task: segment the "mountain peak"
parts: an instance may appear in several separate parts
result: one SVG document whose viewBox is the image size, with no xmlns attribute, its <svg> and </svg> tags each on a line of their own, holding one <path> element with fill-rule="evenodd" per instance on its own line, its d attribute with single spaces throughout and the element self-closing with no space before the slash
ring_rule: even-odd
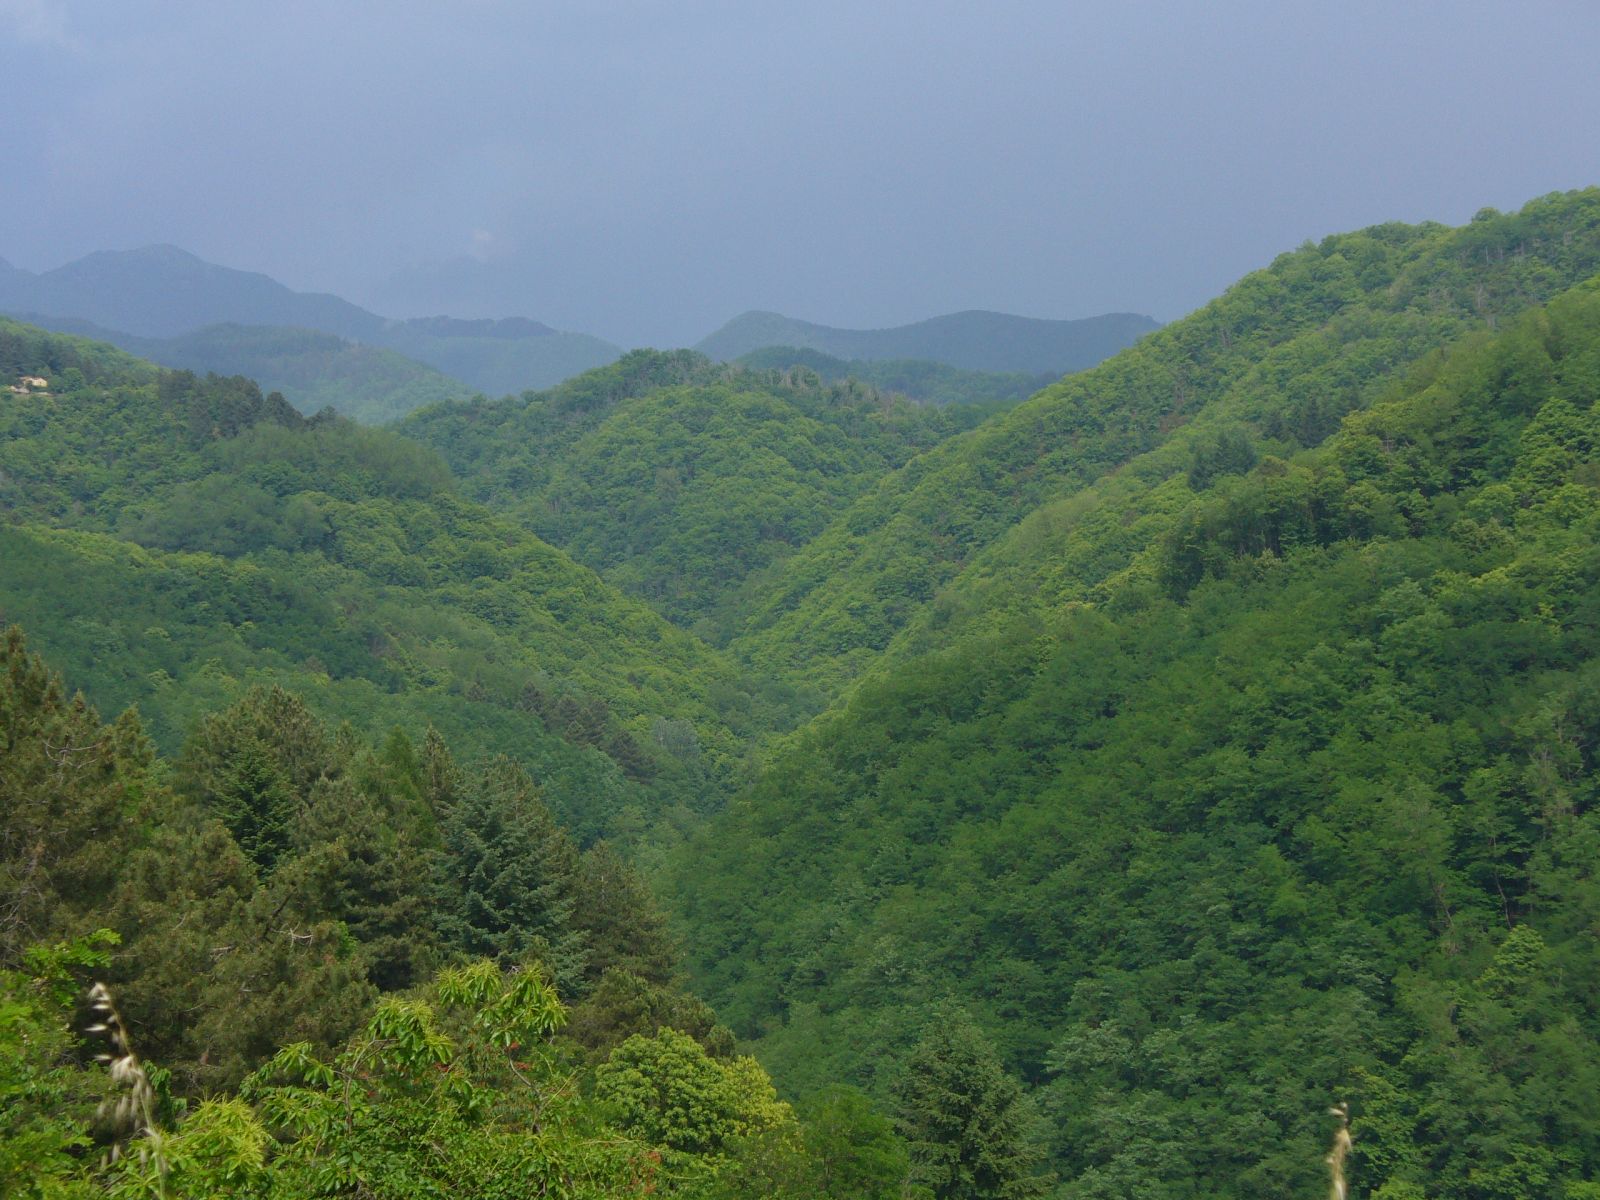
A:
<svg viewBox="0 0 1600 1200">
<path fill-rule="evenodd" d="M 171 243 L 152 243 L 122 253 L 126 258 L 156 262 L 178 262 L 210 265 L 188 250 Z"/>
<path fill-rule="evenodd" d="M 126 250 L 98 250 L 57 268 L 57 272 L 73 273 L 116 267 L 124 268 L 197 267 L 220 269 L 181 247 L 170 243 L 155 243 Z"/>
</svg>

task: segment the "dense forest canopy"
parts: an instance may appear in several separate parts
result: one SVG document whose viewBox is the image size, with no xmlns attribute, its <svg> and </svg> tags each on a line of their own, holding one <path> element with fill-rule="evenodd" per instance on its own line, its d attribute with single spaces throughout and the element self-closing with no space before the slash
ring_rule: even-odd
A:
<svg viewBox="0 0 1600 1200">
<path fill-rule="evenodd" d="M 104 345 L 0 320 L 0 623 L 0 776 L 0 1192 L 29 1196 L 495 1196 L 1247 1198 L 1327 1193 L 1329 1144 L 1353 1194 L 1396 1200 L 1593 1200 L 1600 1183 L 1600 193 L 1590 189 L 1450 227 L 1386 225 L 1302 246 L 1189 317 L 1019 403 L 958 372 L 916 375 L 982 403 L 917 403 L 889 381 L 802 356 L 724 365 L 695 352 L 638 352 L 542 393 L 431 406 L 386 431 L 302 412 L 250 379 L 161 369 Z M 487 326 L 433 332 L 513 343 L 538 331 Z"/>
<path fill-rule="evenodd" d="M 882 1092 L 929 1005 L 949 995 L 980 1017 L 1046 1114 L 1066 1196 L 1308 1193 L 1327 1128 L 1320 1097 L 1350 1096 L 1361 1185 L 1391 1195 L 1578 1195 L 1595 1170 L 1597 1125 L 1588 1100 L 1600 1075 L 1595 958 L 1600 614 L 1600 287 L 1589 282 L 1493 330 L 1465 334 L 1361 398 L 1329 434 L 1290 439 L 1259 382 L 1228 424 L 1151 455 L 985 560 L 966 597 L 958 580 L 918 635 L 772 761 L 763 779 L 684 852 L 681 895 L 701 986 L 783 1080 L 849 1079 Z"/>
<path fill-rule="evenodd" d="M 803 365 L 753 369 L 719 365 L 693 352 L 634 351 L 615 364 L 547 391 L 509 400 L 442 405 L 412 415 L 397 429 L 438 450 L 475 498 L 509 515 L 679 624 L 716 643 L 764 574 L 816 535 L 853 500 L 927 448 L 977 425 L 990 411 L 978 405 L 919 406 L 846 375 L 831 383 Z"/>
<path fill-rule="evenodd" d="M 1096 369 L 1070 377 L 1027 402 L 924 454 L 859 498 L 820 535 L 787 559 L 744 609 L 729 648 L 759 670 L 834 690 L 855 679 L 913 620 L 955 599 L 939 592 L 998 541 L 1042 511 L 1068 522 L 1080 492 L 1209 419 L 1213 409 L 1260 423 L 1263 434 L 1298 445 L 1314 444 L 1331 433 L 1344 413 L 1372 401 L 1407 364 L 1476 329 L 1504 320 L 1600 271 L 1600 190 L 1545 197 L 1510 215 L 1487 210 L 1466 227 L 1385 225 L 1307 245 L 1246 278 L 1202 310 L 1153 334 Z M 1029 554 L 1041 571 L 1050 560 L 1047 546 Z"/>
<path fill-rule="evenodd" d="M 742 355 L 734 361 L 739 365 L 761 369 L 808 368 L 830 382 L 853 377 L 882 391 L 905 396 L 914 401 L 936 404 L 982 404 L 997 409 L 1019 402 L 1057 380 L 1060 373 L 988 372 L 966 370 L 930 360 L 906 359 L 867 360 L 838 358 L 816 350 L 784 346 L 770 346 Z"/>
<path fill-rule="evenodd" d="M 0 322 L 0 366 L 50 379 L 50 390 L 0 400 L 0 549 L 9 568 L 0 579 L 0 613 L 31 630 L 36 642 L 98 702 L 113 711 L 137 703 L 157 744 L 174 750 L 203 711 L 227 704 L 256 683 L 289 686 L 327 713 L 375 734 L 396 724 L 431 722 L 474 752 L 510 752 L 538 771 L 557 808 L 590 836 L 635 832 L 670 812 L 703 809 L 725 794 L 765 730 L 784 725 L 792 704 L 783 689 L 754 684 L 729 662 L 536 537 L 461 496 L 445 465 L 415 441 L 331 419 L 308 420 L 249 381 L 158 371 L 92 344 Z"/>
</svg>

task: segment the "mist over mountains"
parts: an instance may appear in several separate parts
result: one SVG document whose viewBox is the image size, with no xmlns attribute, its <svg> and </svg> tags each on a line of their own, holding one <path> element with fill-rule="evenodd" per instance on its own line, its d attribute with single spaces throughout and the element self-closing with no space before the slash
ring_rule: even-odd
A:
<svg viewBox="0 0 1600 1200">
<path fill-rule="evenodd" d="M 309 412 L 326 404 L 361 420 L 386 420 L 433 401 L 472 394 L 503 395 L 546 388 L 621 357 L 622 347 L 585 333 L 561 331 L 528 317 L 462 319 L 446 315 L 392 320 L 331 294 L 296 292 L 266 275 L 212 264 L 174 245 L 155 245 L 129 251 L 101 251 L 37 275 L 0 261 L 0 311 L 61 331 L 88 334 L 167 366 L 250 376 Z M 768 313 L 746 313 L 701 341 L 700 350 L 721 360 L 781 347 L 824 353 L 847 363 L 898 360 L 990 373 L 1052 378 L 1094 365 L 1158 325 L 1148 317 L 1116 313 L 1077 321 L 1043 320 L 970 310 L 887 330 L 838 329 Z M 898 374 L 904 394 L 930 403 L 948 399 L 949 387 L 932 385 L 926 369 Z M 1015 380 L 977 386 L 975 395 L 1017 391 Z"/>
<path fill-rule="evenodd" d="M 1119 312 L 1078 320 L 1045 320 L 973 309 L 883 330 L 860 330 L 836 328 L 790 318 L 777 313 L 755 311 L 741 314 L 694 347 L 716 359 L 731 360 L 767 347 L 788 346 L 813 350 L 844 360 L 925 360 L 976 371 L 1062 374 L 1090 367 L 1160 326 L 1152 317 Z"/>
<path fill-rule="evenodd" d="M 127 251 L 99 251 L 54 269 L 36 274 L 8 265 L 0 273 L 0 310 L 77 317 L 107 328 L 143 337 L 172 337 L 212 324 L 279 325 L 312 329 L 372 342 L 386 324 L 385 319 L 332 295 L 295 292 L 263 274 L 215 265 L 173 245 L 153 245 Z"/>
<path fill-rule="evenodd" d="M 268 327 L 315 331 L 395 352 L 460 380 L 456 395 L 478 391 L 499 394 L 551 385 L 574 374 L 614 360 L 622 349 L 588 334 L 557 331 L 533 320 L 459 321 L 446 317 L 393 321 L 332 295 L 296 292 L 265 275 L 211 264 L 175 246 L 161 245 L 121 252 L 101 251 L 39 275 L 8 266 L 0 275 L 0 312 L 80 319 L 100 327 L 101 335 L 138 353 L 147 349 L 130 339 L 173 339 L 215 326 Z M 218 336 L 208 338 L 211 357 L 171 364 L 217 370 Z"/>
</svg>

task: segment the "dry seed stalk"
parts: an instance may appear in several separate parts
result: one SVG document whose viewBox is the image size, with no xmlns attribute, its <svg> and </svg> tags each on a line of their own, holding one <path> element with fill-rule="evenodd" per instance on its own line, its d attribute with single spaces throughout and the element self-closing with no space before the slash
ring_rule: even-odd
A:
<svg viewBox="0 0 1600 1200">
<path fill-rule="evenodd" d="M 105 1037 L 110 1050 L 95 1057 L 107 1065 L 115 1091 L 100 1104 L 97 1115 L 111 1124 L 113 1140 L 107 1155 L 107 1163 L 115 1162 L 123 1155 L 125 1144 L 137 1140 L 141 1142 L 140 1153 L 142 1161 L 159 1140 L 154 1118 L 155 1094 L 142 1064 L 134 1051 L 124 1023 L 113 1002 L 109 988 L 97 981 L 87 994 L 96 1019 L 84 1032 Z"/>
<path fill-rule="evenodd" d="M 1326 1160 L 1329 1165 L 1331 1178 L 1331 1200 L 1347 1200 L 1347 1185 L 1344 1173 L 1344 1162 L 1353 1145 L 1353 1141 L 1348 1126 L 1348 1104 L 1342 1101 L 1328 1111 L 1339 1119 L 1330 1152 Z"/>
</svg>

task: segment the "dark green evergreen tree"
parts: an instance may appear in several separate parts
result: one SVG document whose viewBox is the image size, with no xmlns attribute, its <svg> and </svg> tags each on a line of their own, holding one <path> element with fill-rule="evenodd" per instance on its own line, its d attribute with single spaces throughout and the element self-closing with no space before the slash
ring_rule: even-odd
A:
<svg viewBox="0 0 1600 1200">
<path fill-rule="evenodd" d="M 205 719 L 186 746 L 180 763 L 179 788 L 222 821 L 250 859 L 263 871 L 270 871 L 290 845 L 292 824 L 319 777 L 335 771 L 342 757 L 338 744 L 299 698 L 277 687 L 253 690 L 230 709 Z"/>
<path fill-rule="evenodd" d="M 426 731 L 418 763 L 419 785 L 423 799 L 436 819 L 442 818 L 453 806 L 461 790 L 460 774 L 450 750 L 438 730 L 430 725 Z"/>
<path fill-rule="evenodd" d="M 219 822 L 182 809 L 168 812 L 145 844 L 129 855 L 106 921 L 124 937 L 110 976 L 134 1036 L 144 1051 L 174 1070 L 181 1091 L 206 1092 L 231 1085 L 285 1042 L 306 1041 L 329 1048 L 349 1033 L 373 993 L 366 979 L 366 962 L 344 925 L 320 915 L 293 883 L 293 859 L 263 887 L 247 859 Z"/>
<path fill-rule="evenodd" d="M 26 649 L 21 631 L 13 627 L 0 636 L 0 967 L 17 962 L 24 946 L 60 935 L 108 896 L 138 815 L 138 806 L 149 786 L 150 752 L 133 713 L 106 727 L 80 696 L 69 697 L 58 678 Z"/>
<path fill-rule="evenodd" d="M 510 760 L 501 757 L 488 765 L 464 792 L 443 820 L 443 848 L 438 858 L 438 929 L 446 945 L 465 953 L 514 963 L 537 955 L 567 991 L 581 983 L 585 954 L 583 936 L 572 924 L 576 888 L 577 854 L 571 842 L 540 799 L 530 778 Z"/>
<path fill-rule="evenodd" d="M 420 981 L 435 958 L 430 927 L 431 891 L 427 859 L 410 834 L 401 807 L 380 791 L 360 786 L 347 777 L 318 782 L 295 828 L 295 840 L 301 852 L 278 872 L 273 882 L 296 895 L 302 907 L 324 919 L 341 921 L 364 949 L 371 981 L 383 990 L 401 989 Z"/>
<path fill-rule="evenodd" d="M 589 952 L 587 978 L 595 980 L 614 967 L 656 985 L 668 985 L 675 973 L 678 957 L 664 915 L 645 883 L 608 842 L 600 841 L 582 855 L 576 879 L 576 904 L 573 923 L 586 934 Z"/>
<path fill-rule="evenodd" d="M 1018 1082 L 1007 1074 L 993 1047 L 961 1009 L 944 1005 L 928 1026 L 895 1085 L 899 1130 L 909 1147 L 912 1182 L 926 1186 L 937 1200 L 1011 1200 L 1044 1194 L 1050 1180 L 1035 1171 L 1044 1156 L 1035 1139 L 1035 1118 Z"/>
</svg>

